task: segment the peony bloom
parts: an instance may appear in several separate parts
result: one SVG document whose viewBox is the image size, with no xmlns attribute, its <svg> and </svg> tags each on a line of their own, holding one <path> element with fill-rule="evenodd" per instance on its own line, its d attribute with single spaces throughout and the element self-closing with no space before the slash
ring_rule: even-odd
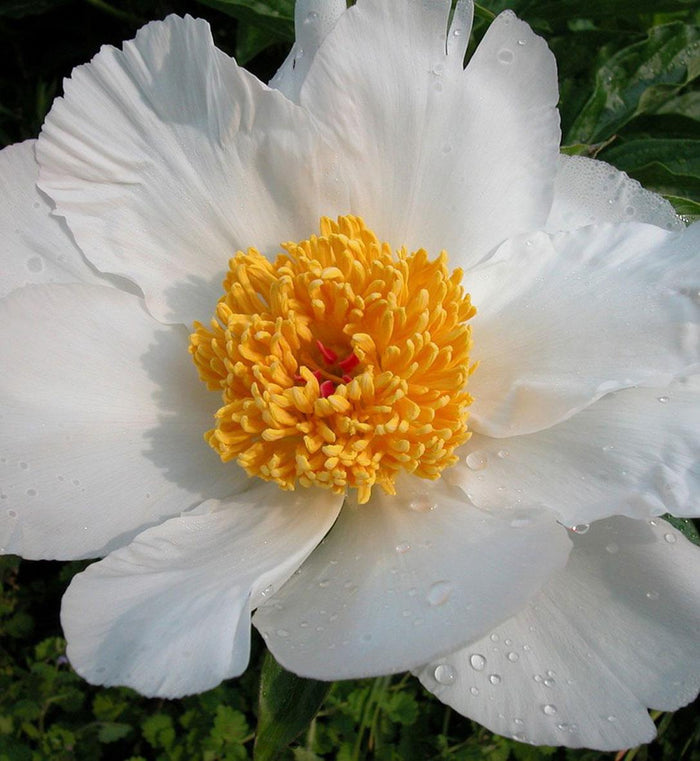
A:
<svg viewBox="0 0 700 761">
<path fill-rule="evenodd" d="M 655 731 L 646 709 L 672 710 L 694 699 L 700 684 L 699 551 L 659 515 L 697 516 L 698 383 L 696 379 L 700 224 L 686 229 L 667 203 L 600 161 L 560 157 L 555 63 L 544 42 L 510 12 L 499 15 L 464 69 L 473 6 L 461 1 L 451 19 L 449 0 L 362 1 L 346 12 L 342 1 L 302 0 L 297 4 L 297 43 L 269 88 L 214 47 L 206 22 L 172 17 L 147 26 L 120 50 L 108 47 L 72 74 L 38 139 L 1 152 L 3 256 L 2 497 L 1 548 L 28 558 L 103 558 L 72 580 L 61 609 L 70 662 L 90 683 L 131 686 L 146 695 L 172 697 L 205 690 L 246 669 L 252 618 L 277 660 L 299 675 L 331 680 L 412 670 L 443 701 L 497 732 L 532 742 L 615 749 L 651 740 Z"/>
</svg>

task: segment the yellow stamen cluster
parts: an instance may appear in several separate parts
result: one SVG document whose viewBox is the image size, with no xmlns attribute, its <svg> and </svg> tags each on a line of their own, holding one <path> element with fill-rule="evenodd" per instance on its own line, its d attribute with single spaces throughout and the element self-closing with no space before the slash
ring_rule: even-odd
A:
<svg viewBox="0 0 700 761">
<path fill-rule="evenodd" d="M 250 475 L 273 481 L 284 489 L 317 485 L 341 494 L 354 487 L 359 504 L 367 502 L 375 483 L 393 495 L 395 477 L 402 470 L 433 480 L 456 459 L 452 451 L 469 438 L 466 421 L 471 398 L 465 389 L 469 373 L 470 327 L 464 323 L 476 313 L 461 286 L 461 270 L 449 274 L 445 251 L 431 262 L 423 248 L 411 254 L 380 242 L 359 217 L 322 218 L 319 237 L 284 245 L 273 263 L 252 248 L 233 256 L 211 327 L 195 323 L 190 349 L 201 378 L 210 389 L 222 393 L 223 405 L 216 414 L 216 426 L 204 436 L 224 461 L 236 460 Z"/>
</svg>

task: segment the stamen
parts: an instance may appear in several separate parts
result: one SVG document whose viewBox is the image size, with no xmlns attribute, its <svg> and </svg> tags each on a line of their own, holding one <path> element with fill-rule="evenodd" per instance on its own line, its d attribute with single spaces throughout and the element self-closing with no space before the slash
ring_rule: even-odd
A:
<svg viewBox="0 0 700 761">
<path fill-rule="evenodd" d="M 475 365 L 469 365 L 470 329 L 466 322 L 476 313 L 460 284 L 461 271 L 449 272 L 444 251 L 432 262 L 423 249 L 410 254 L 380 242 L 358 217 L 322 218 L 320 234 L 299 243 L 286 243 L 273 263 L 252 248 L 233 257 L 216 314 L 209 327 L 196 323 L 189 347 L 203 382 L 222 395 L 223 405 L 215 415 L 216 425 L 204 436 L 224 461 L 236 460 L 250 475 L 276 482 L 283 489 L 318 486 L 340 494 L 355 488 L 359 503 L 367 502 L 375 485 L 392 495 L 396 476 L 403 470 L 432 480 L 456 460 L 453 450 L 469 438 L 466 422 L 471 399 L 464 386 Z"/>
</svg>

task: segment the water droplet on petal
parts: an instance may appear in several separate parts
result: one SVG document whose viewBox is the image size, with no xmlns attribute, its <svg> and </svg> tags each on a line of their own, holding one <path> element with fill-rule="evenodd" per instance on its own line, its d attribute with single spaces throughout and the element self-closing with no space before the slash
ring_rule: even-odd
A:
<svg viewBox="0 0 700 761">
<path fill-rule="evenodd" d="M 547 704 L 542 707 L 543 712 L 547 715 L 553 715 L 557 713 L 557 709 L 555 705 L 551 704 Z"/>
<path fill-rule="evenodd" d="M 519 657 L 519 655 L 515 652 L 508 652 L 507 657 L 510 662 L 514 662 L 518 661 Z"/>
<path fill-rule="evenodd" d="M 314 11 L 310 11 L 307 15 L 305 19 L 305 23 L 310 23 L 314 22 L 318 20 L 319 16 L 318 12 Z"/>
<path fill-rule="evenodd" d="M 277 636 L 281 638 L 285 638 L 289 636 L 289 632 L 287 630 L 283 629 L 278 629 L 276 632 Z"/>
<path fill-rule="evenodd" d="M 498 61 L 504 65 L 508 65 L 512 63 L 514 59 L 514 55 L 512 51 L 506 48 L 503 48 L 498 52 L 497 57 Z"/>
<path fill-rule="evenodd" d="M 656 399 L 661 403 L 666 403 L 669 401 L 670 397 L 666 396 L 661 396 Z"/>
<path fill-rule="evenodd" d="M 437 508 L 437 504 L 429 498 L 428 494 L 424 493 L 417 496 L 409 502 L 409 508 L 415 512 L 425 513 L 426 512 L 431 512 Z"/>
<path fill-rule="evenodd" d="M 619 546 L 615 543 L 613 542 L 606 545 L 606 551 L 611 554 L 616 554 L 619 550 Z"/>
<path fill-rule="evenodd" d="M 437 666 L 434 671 L 434 678 L 439 684 L 446 685 L 453 684 L 456 678 L 456 674 L 454 668 L 450 665 L 445 663 Z"/>
<path fill-rule="evenodd" d="M 483 470 L 488 465 L 488 459 L 485 453 L 478 451 L 473 451 L 468 454 L 465 461 L 468 467 L 472 470 L 476 471 Z"/>
<path fill-rule="evenodd" d="M 461 28 L 455 28 L 453 31 L 453 36 L 458 37 L 462 35 L 462 31 Z"/>
<path fill-rule="evenodd" d="M 590 528 L 590 525 L 586 523 L 580 523 L 582 524 L 577 524 L 571 527 L 571 529 L 574 533 L 582 535 L 588 532 Z"/>
<path fill-rule="evenodd" d="M 479 690 L 477 687 L 473 686 L 472 686 L 469 691 L 473 696 L 477 696 L 479 694 Z"/>
<path fill-rule="evenodd" d="M 509 457 L 510 455 L 510 451 L 506 449 L 502 449 L 497 452 L 497 456 L 501 459 L 505 459 Z"/>
<path fill-rule="evenodd" d="M 646 597 L 651 600 L 655 600 L 659 599 L 659 593 L 656 591 L 650 591 L 646 593 Z"/>
<path fill-rule="evenodd" d="M 548 687 L 552 687 L 555 683 L 554 679 L 549 678 L 545 678 L 543 682 L 544 686 Z"/>
<path fill-rule="evenodd" d="M 452 592 L 452 584 L 448 581 L 441 580 L 431 585 L 427 595 L 427 600 L 430 605 L 435 607 L 446 603 L 450 597 Z"/>
<path fill-rule="evenodd" d="M 608 717 L 607 715 L 607 721 L 608 721 L 612 723 L 617 721 L 617 717 L 613 715 L 609 715 Z"/>
<path fill-rule="evenodd" d="M 664 536 L 664 539 L 667 543 L 672 544 L 676 543 L 676 536 L 670 533 L 666 533 Z"/>
<path fill-rule="evenodd" d="M 475 653 L 470 656 L 470 664 L 473 669 L 477 671 L 481 671 L 485 668 L 486 662 L 486 658 L 482 655 L 478 653 Z"/>
<path fill-rule="evenodd" d="M 408 542 L 402 542 L 396 545 L 395 550 L 399 554 L 403 554 L 407 552 L 411 549 L 411 544 Z"/>
<path fill-rule="evenodd" d="M 492 633 L 490 636 L 491 641 L 494 642 L 498 642 L 500 638 L 499 639 L 499 635 L 496 633 Z"/>
<path fill-rule="evenodd" d="M 489 675 L 489 682 L 494 685 L 500 684 L 502 680 L 501 676 L 498 674 L 493 674 Z"/>
<path fill-rule="evenodd" d="M 517 42 L 517 44 L 521 46 L 525 46 L 527 43 L 527 41 L 523 39 L 519 39 Z"/>
<path fill-rule="evenodd" d="M 272 585 L 268 585 L 262 590 L 261 595 L 263 598 L 267 597 L 271 595 L 273 591 L 273 587 Z"/>
</svg>

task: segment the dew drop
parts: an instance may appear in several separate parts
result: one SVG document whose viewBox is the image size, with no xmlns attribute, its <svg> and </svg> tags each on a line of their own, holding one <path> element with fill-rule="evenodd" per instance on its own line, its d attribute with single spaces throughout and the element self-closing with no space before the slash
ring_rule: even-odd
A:
<svg viewBox="0 0 700 761">
<path fill-rule="evenodd" d="M 329 579 L 324 579 L 319 582 L 318 586 L 321 588 L 326 588 L 331 585 L 329 584 L 331 583 Z"/>
<path fill-rule="evenodd" d="M 646 597 L 651 600 L 655 600 L 659 599 L 659 593 L 656 591 L 650 591 L 646 593 Z"/>
<path fill-rule="evenodd" d="M 518 661 L 519 657 L 519 655 L 515 652 L 508 652 L 507 657 L 510 662 L 514 662 Z"/>
<path fill-rule="evenodd" d="M 582 535 L 588 532 L 590 528 L 590 525 L 586 523 L 580 523 L 582 524 L 577 524 L 571 527 L 571 529 L 574 533 Z"/>
<path fill-rule="evenodd" d="M 468 454 L 466 458 L 466 465 L 472 470 L 476 471 L 483 470 L 488 465 L 488 458 L 483 452 L 477 451 L 473 451 Z"/>
<path fill-rule="evenodd" d="M 668 402 L 670 399 L 670 397 L 666 396 L 660 396 L 656 398 L 660 403 L 664 404 Z"/>
<path fill-rule="evenodd" d="M 490 675 L 489 676 L 489 682 L 494 685 L 497 685 L 501 683 L 502 679 L 500 675 L 495 673 Z"/>
<path fill-rule="evenodd" d="M 37 256 L 33 256 L 27 260 L 26 265 L 27 269 L 31 272 L 39 272 L 43 270 L 43 262 L 41 258 Z"/>
<path fill-rule="evenodd" d="M 521 46 L 525 46 L 527 43 L 527 41 L 523 39 L 519 39 L 517 42 L 517 44 Z"/>
<path fill-rule="evenodd" d="M 434 65 L 431 72 L 437 76 L 441 76 L 444 72 L 444 65 L 441 63 L 439 63 Z"/>
<path fill-rule="evenodd" d="M 307 23 L 312 23 L 318 20 L 319 16 L 318 12 L 314 11 L 310 11 L 307 15 L 305 19 L 306 24 Z"/>
<path fill-rule="evenodd" d="M 554 679 L 549 678 L 545 678 L 543 682 L 544 686 L 548 687 L 552 687 L 555 683 Z"/>
<path fill-rule="evenodd" d="M 442 605 L 447 602 L 451 595 L 452 591 L 452 584 L 448 581 L 441 580 L 432 584 L 427 595 L 427 601 L 431 606 L 436 607 Z"/>
<path fill-rule="evenodd" d="M 501 459 L 505 459 L 509 457 L 510 456 L 510 452 L 506 449 L 502 449 L 497 452 L 497 456 Z"/>
<path fill-rule="evenodd" d="M 472 668 L 477 671 L 481 671 L 485 668 L 486 662 L 486 658 L 482 655 L 478 653 L 473 653 L 470 657 L 469 661 Z"/>
<path fill-rule="evenodd" d="M 545 704 L 542 709 L 545 714 L 551 716 L 556 714 L 557 713 L 557 709 L 555 705 L 551 704 Z"/>
<path fill-rule="evenodd" d="M 281 638 L 285 638 L 289 636 L 289 632 L 287 630 L 283 629 L 278 629 L 276 632 L 277 636 Z"/>
<path fill-rule="evenodd" d="M 423 493 L 411 500 L 408 507 L 415 512 L 425 513 L 426 512 L 430 512 L 436 509 L 437 505 L 426 493 Z"/>
<path fill-rule="evenodd" d="M 454 37 L 458 37 L 462 35 L 462 32 L 461 28 L 455 28 L 453 31 L 453 35 Z"/>
<path fill-rule="evenodd" d="M 676 543 L 676 536 L 670 533 L 666 533 L 664 536 L 664 539 L 667 543 L 672 544 Z"/>
<path fill-rule="evenodd" d="M 272 585 L 268 585 L 262 590 L 261 595 L 264 598 L 268 597 L 272 594 L 273 590 L 273 586 Z"/>
<path fill-rule="evenodd" d="M 613 723 L 617 721 L 617 717 L 613 715 L 609 715 L 608 717 L 607 715 L 607 721 Z"/>
<path fill-rule="evenodd" d="M 396 545 L 395 550 L 399 554 L 403 554 L 407 552 L 411 549 L 411 544 L 408 542 L 402 542 Z"/>
<path fill-rule="evenodd" d="M 473 686 L 472 686 L 469 691 L 470 691 L 471 695 L 475 696 L 479 695 L 479 690 L 477 687 Z"/>
<path fill-rule="evenodd" d="M 434 679 L 440 684 L 445 685 L 449 685 L 453 684 L 456 678 L 456 674 L 454 668 L 450 665 L 445 663 L 437 666 L 434 670 Z"/>
<path fill-rule="evenodd" d="M 512 51 L 506 48 L 502 48 L 497 55 L 497 60 L 504 65 L 508 65 L 512 63 L 514 59 L 514 55 Z"/>
<path fill-rule="evenodd" d="M 490 636 L 490 640 L 493 642 L 498 642 L 500 638 L 499 639 L 499 635 L 495 633 L 492 633 Z"/>
<path fill-rule="evenodd" d="M 606 551 L 611 554 L 616 554 L 619 550 L 619 546 L 615 543 L 613 542 L 606 545 Z"/>
</svg>

